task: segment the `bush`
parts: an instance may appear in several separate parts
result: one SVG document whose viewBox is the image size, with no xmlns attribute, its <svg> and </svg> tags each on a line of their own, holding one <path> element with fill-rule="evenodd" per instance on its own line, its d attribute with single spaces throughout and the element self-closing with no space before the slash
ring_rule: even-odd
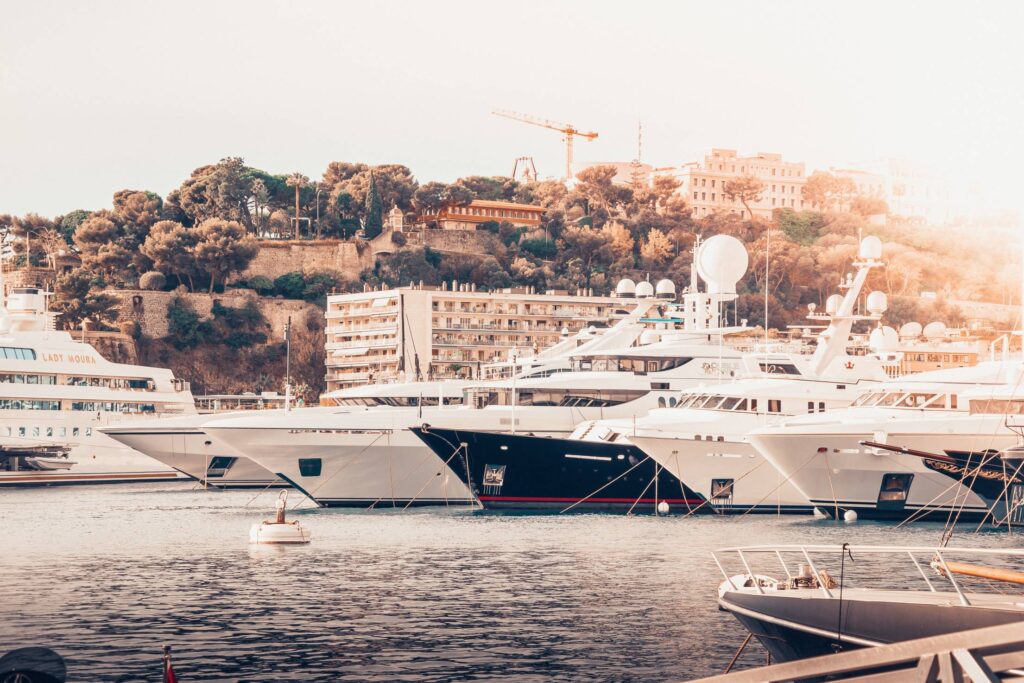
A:
<svg viewBox="0 0 1024 683">
<path fill-rule="evenodd" d="M 345 286 L 345 281 L 340 274 L 334 271 L 319 271 L 306 278 L 302 297 L 309 301 L 318 301 L 333 291 L 341 289 Z"/>
<path fill-rule="evenodd" d="M 500 226 L 499 222 L 495 221 L 486 221 L 479 224 L 478 230 L 483 230 L 495 234 L 499 233 Z"/>
<path fill-rule="evenodd" d="M 212 324 L 207 321 L 202 321 L 197 313 L 181 298 L 174 298 L 168 308 L 167 314 L 170 343 L 180 350 L 196 347 L 210 339 L 214 332 Z"/>
<path fill-rule="evenodd" d="M 247 288 L 251 289 L 264 296 L 273 293 L 275 287 L 274 282 L 264 276 L 258 275 L 249 279 L 246 283 Z"/>
<path fill-rule="evenodd" d="M 391 232 L 391 240 L 395 245 L 400 246 L 405 246 L 407 242 L 407 238 L 405 234 L 401 232 Z"/>
<path fill-rule="evenodd" d="M 162 272 L 156 271 L 148 271 L 141 276 L 139 280 L 139 285 L 141 289 L 155 291 L 162 290 L 166 284 L 166 279 Z"/>
<path fill-rule="evenodd" d="M 519 245 L 521 251 L 527 252 L 541 259 L 553 259 L 557 254 L 557 249 L 555 243 L 551 240 L 540 237 L 521 241 Z"/>
<path fill-rule="evenodd" d="M 305 279 L 301 272 L 290 272 L 275 279 L 273 283 L 275 292 L 285 298 L 294 299 L 302 299 L 306 284 Z"/>
</svg>

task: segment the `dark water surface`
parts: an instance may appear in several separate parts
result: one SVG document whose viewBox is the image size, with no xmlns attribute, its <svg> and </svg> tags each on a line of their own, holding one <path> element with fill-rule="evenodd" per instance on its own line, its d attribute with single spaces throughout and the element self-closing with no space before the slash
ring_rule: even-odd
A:
<svg viewBox="0 0 1024 683">
<path fill-rule="evenodd" d="M 275 493 L 198 491 L 187 483 L 0 491 L 3 553 L 0 557 L 0 652 L 28 645 L 50 646 L 68 659 L 70 681 L 159 681 L 161 644 L 172 644 L 180 681 L 545 681 L 556 680 L 649 681 L 682 680 L 721 672 L 746 635 L 735 620 L 715 607 L 716 589 L 721 579 L 708 551 L 724 545 L 768 543 L 867 543 L 935 545 L 942 527 L 930 523 L 898 530 L 892 525 L 814 521 L 808 517 L 695 518 L 603 515 L 500 515 L 452 509 L 377 512 L 307 509 L 294 513 L 315 534 L 312 544 L 300 547 L 249 546 L 249 526 L 272 513 Z M 1004 533 L 965 534 L 957 540 L 964 545 L 1011 546 L 1015 540 Z M 752 645 L 741 662 L 749 666 L 763 661 L 763 649 Z"/>
</svg>

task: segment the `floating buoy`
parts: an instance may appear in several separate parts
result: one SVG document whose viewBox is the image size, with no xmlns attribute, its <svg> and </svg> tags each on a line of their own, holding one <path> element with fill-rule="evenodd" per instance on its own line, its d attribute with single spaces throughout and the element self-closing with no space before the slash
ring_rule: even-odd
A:
<svg viewBox="0 0 1024 683">
<path fill-rule="evenodd" d="M 843 517 L 845 522 L 856 522 L 858 519 L 858 513 L 854 510 L 846 510 Z"/>
<path fill-rule="evenodd" d="M 668 514 L 670 510 L 669 504 L 665 501 L 660 501 L 657 506 L 657 510 L 659 514 Z"/>
<path fill-rule="evenodd" d="M 828 519 L 830 516 L 818 507 L 813 507 L 813 516 L 817 519 Z"/>
<path fill-rule="evenodd" d="M 265 520 L 252 526 L 250 530 L 250 542 L 257 544 L 300 544 L 309 543 L 311 539 L 311 532 L 301 526 L 298 521 L 288 522 L 285 518 L 285 514 L 287 498 L 287 491 L 282 491 L 276 503 L 276 516 L 274 521 Z"/>
</svg>

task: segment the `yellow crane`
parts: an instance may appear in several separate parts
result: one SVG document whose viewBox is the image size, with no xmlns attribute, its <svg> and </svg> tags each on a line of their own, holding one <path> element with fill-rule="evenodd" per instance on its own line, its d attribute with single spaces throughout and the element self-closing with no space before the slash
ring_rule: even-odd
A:
<svg viewBox="0 0 1024 683">
<path fill-rule="evenodd" d="M 589 141 L 598 138 L 598 133 L 581 131 L 571 124 L 561 123 L 506 110 L 494 110 L 491 114 L 561 132 L 566 143 L 566 164 L 564 180 L 568 181 L 574 179 L 574 138 L 578 136 Z"/>
</svg>

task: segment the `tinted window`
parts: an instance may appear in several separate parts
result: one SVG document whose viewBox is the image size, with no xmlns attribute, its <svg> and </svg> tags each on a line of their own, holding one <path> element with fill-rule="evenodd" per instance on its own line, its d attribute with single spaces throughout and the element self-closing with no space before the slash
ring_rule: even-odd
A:
<svg viewBox="0 0 1024 683">
<path fill-rule="evenodd" d="M 298 461 L 300 474 L 305 477 L 317 477 L 321 475 L 322 461 L 320 458 L 300 458 Z"/>
</svg>

